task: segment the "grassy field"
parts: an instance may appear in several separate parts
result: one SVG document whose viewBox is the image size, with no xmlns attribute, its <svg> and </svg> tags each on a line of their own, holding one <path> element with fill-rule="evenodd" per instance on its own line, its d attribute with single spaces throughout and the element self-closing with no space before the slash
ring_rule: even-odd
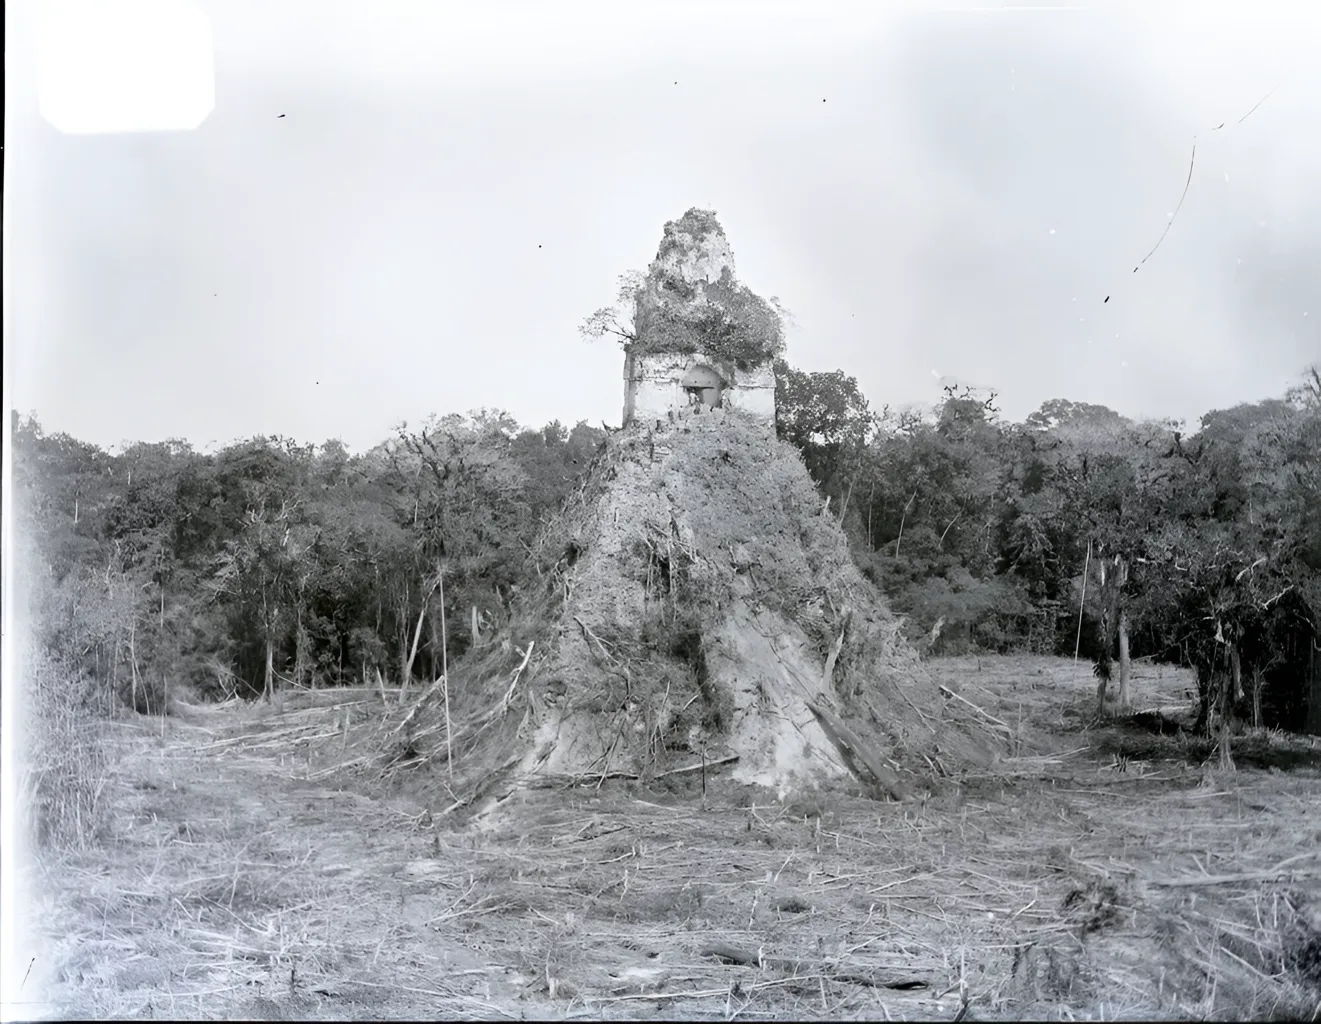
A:
<svg viewBox="0 0 1321 1024">
<path fill-rule="evenodd" d="M 1089 727 L 1096 693 L 1088 666 L 1054 658 L 962 658 L 931 662 L 941 682 L 1007 731 L 1013 756 L 927 802 L 883 804 L 837 795 L 764 805 L 719 784 L 691 796 L 618 784 L 520 794 L 463 831 L 447 825 L 420 798 L 335 766 L 352 729 L 373 715 L 370 695 L 318 692 L 314 706 L 227 705 L 186 721 L 136 718 L 107 725 L 109 826 L 96 846 L 51 857 L 29 869 L 31 960 L 21 1015 L 235 1019 L 617 1018 L 1114 1019 L 1316 1019 L 1321 1008 L 1321 743 L 1261 733 L 1236 739 L 1237 773 L 1216 773 L 1210 746 L 1171 731 L 1190 711 L 1190 676 L 1168 668 L 1140 667 L 1134 686 L 1142 723 Z"/>
</svg>

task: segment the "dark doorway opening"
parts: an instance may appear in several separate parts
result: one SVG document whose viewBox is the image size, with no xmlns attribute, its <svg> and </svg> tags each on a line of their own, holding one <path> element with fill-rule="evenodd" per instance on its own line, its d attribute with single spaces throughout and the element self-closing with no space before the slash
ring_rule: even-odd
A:
<svg viewBox="0 0 1321 1024">
<path fill-rule="evenodd" d="M 689 370 L 682 379 L 681 384 L 687 394 L 690 406 L 694 407 L 699 411 L 720 407 L 726 385 L 720 374 L 709 366 L 696 366 Z"/>
</svg>

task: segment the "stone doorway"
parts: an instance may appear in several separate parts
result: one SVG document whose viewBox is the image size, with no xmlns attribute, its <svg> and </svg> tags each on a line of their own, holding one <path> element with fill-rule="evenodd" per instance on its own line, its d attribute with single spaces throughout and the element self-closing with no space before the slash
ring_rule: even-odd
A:
<svg viewBox="0 0 1321 1024">
<path fill-rule="evenodd" d="M 725 387 L 725 382 L 719 373 L 709 366 L 701 365 L 692 368 L 684 374 L 681 384 L 688 398 L 689 405 L 699 411 L 718 408 L 721 404 Z"/>
</svg>

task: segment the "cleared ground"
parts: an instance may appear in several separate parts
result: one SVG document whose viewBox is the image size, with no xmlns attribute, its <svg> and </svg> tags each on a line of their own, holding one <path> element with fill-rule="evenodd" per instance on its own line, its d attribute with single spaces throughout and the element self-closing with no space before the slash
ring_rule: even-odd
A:
<svg viewBox="0 0 1321 1024">
<path fill-rule="evenodd" d="M 364 693 L 316 693 L 314 706 L 229 705 L 189 721 L 141 719 L 106 726 L 120 757 L 107 784 L 113 820 L 99 847 L 34 867 L 31 972 L 24 986 L 32 1016 L 310 1019 L 543 1018 L 1189 1019 L 1314 1019 L 1321 1006 L 1321 744 L 1261 733 L 1236 740 L 1237 773 L 1219 774 L 1202 765 L 1211 749 L 1168 731 L 1188 713 L 1192 678 L 1173 669 L 1139 668 L 1134 691 L 1145 724 L 1088 728 L 1096 694 L 1088 666 L 1056 658 L 964 658 L 931 662 L 939 681 L 1007 731 L 1013 757 L 926 803 L 882 804 L 842 795 L 761 804 L 714 779 L 680 794 L 607 781 L 570 791 L 534 791 L 503 803 L 475 827 L 459 830 L 418 798 L 337 766 L 337 752 L 376 712 Z"/>
</svg>

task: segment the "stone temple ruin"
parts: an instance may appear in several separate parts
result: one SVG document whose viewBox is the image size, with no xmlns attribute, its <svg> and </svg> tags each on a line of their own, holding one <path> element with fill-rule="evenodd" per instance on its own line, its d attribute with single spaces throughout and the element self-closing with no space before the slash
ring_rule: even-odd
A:
<svg viewBox="0 0 1321 1024">
<path fill-rule="evenodd" d="M 680 219 L 667 223 L 658 253 L 635 297 L 635 339 L 626 347 L 624 424 L 645 423 L 718 409 L 737 411 L 749 419 L 773 425 L 775 420 L 774 358 L 784 349 L 780 321 L 774 308 L 736 281 L 731 247 L 713 213 L 692 208 Z"/>
</svg>

